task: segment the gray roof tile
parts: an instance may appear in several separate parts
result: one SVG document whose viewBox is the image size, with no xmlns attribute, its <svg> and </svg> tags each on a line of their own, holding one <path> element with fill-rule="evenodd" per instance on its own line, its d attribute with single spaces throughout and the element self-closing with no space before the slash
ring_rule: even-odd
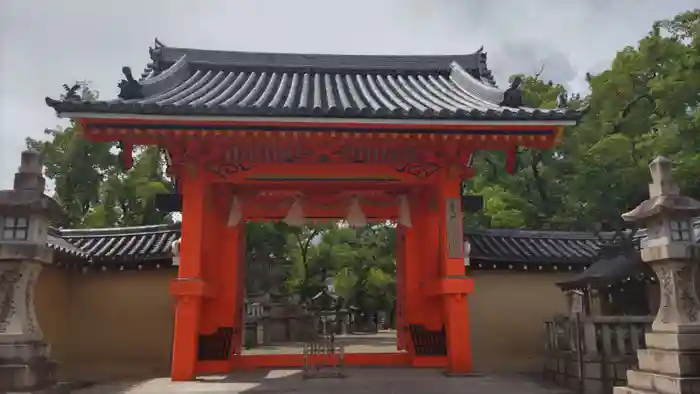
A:
<svg viewBox="0 0 700 394">
<path fill-rule="evenodd" d="M 67 244 L 80 251 L 91 263 L 109 263 L 138 262 L 146 260 L 159 260 L 171 258 L 170 249 L 171 245 L 179 236 L 179 225 L 156 225 L 154 226 L 145 226 L 98 229 L 57 229 L 55 238 L 49 240 L 49 245 L 54 248 Z"/>
<path fill-rule="evenodd" d="M 567 265 L 573 268 L 583 268 L 599 260 L 600 240 L 589 232 L 543 231 L 512 229 L 466 230 L 465 239 L 471 246 L 470 259 L 475 262 L 474 266 L 485 263 L 500 266 L 514 264 L 548 266 Z M 162 261 L 171 259 L 170 247 L 172 243 L 180 237 L 180 224 L 94 229 L 52 229 L 48 241 L 50 247 L 65 254 L 81 258 L 90 263 L 107 266 L 133 266 L 144 261 Z M 696 231 L 700 231 L 700 222 L 696 222 Z M 644 236 L 640 230 L 640 237 Z"/>
<path fill-rule="evenodd" d="M 471 246 L 470 259 L 480 261 L 510 263 L 566 264 L 590 264 L 597 255 L 599 248 L 599 241 L 593 234 L 572 232 L 554 231 L 539 231 L 504 229 L 471 230 L 464 236 Z"/>
<path fill-rule="evenodd" d="M 602 258 L 591 264 L 589 268 L 572 276 L 570 279 L 556 283 L 563 289 L 578 289 L 587 287 L 589 285 L 597 286 L 610 284 L 627 277 L 633 277 L 640 274 L 653 275 L 650 268 L 643 263 L 639 252 L 631 252 L 628 254 L 623 254 L 612 257 L 608 257 Z"/>
<path fill-rule="evenodd" d="M 64 239 L 54 231 L 50 231 L 47 237 L 47 243 L 50 248 L 60 253 L 68 256 L 75 257 L 82 259 L 89 259 L 90 256 L 83 250 Z"/>
<path fill-rule="evenodd" d="M 579 115 L 577 111 L 505 107 L 500 105 L 503 92 L 494 87 L 491 73 L 486 67 L 486 54 L 481 52 L 465 55 L 414 56 L 316 55 L 234 52 L 175 48 L 159 46 L 151 51 L 153 61 L 137 84 L 138 95 L 130 92 L 126 100 L 84 102 L 74 98 L 63 101 L 47 99 L 47 104 L 60 113 L 77 112 L 233 116 L 365 118 L 404 119 L 508 120 L 577 120 Z"/>
</svg>

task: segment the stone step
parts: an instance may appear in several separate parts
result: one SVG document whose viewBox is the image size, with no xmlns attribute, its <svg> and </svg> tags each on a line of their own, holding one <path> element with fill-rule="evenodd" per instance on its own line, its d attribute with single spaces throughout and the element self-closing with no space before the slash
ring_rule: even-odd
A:
<svg viewBox="0 0 700 394">
<path fill-rule="evenodd" d="M 623 386 L 613 387 L 613 394 L 656 394 L 654 393 L 649 391 Z"/>
<path fill-rule="evenodd" d="M 666 375 L 649 372 L 633 370 L 628 370 L 627 373 L 628 386 L 635 389 L 662 394 L 700 394 L 700 377 L 682 377 Z"/>
<path fill-rule="evenodd" d="M 683 333 L 661 332 L 652 332 L 654 331 L 645 333 L 645 338 L 646 348 L 673 350 L 678 350 L 682 349 L 686 351 L 692 351 L 690 350 L 700 351 L 700 333 Z"/>
<path fill-rule="evenodd" d="M 637 351 L 639 364 L 639 370 L 650 372 L 679 376 L 687 376 L 700 375 L 700 351 L 682 351 L 654 349 L 640 349 Z"/>
<path fill-rule="evenodd" d="M 50 351 L 48 345 L 44 343 L 33 341 L 35 342 L 13 343 L 0 343 L 0 364 L 2 364 L 4 360 L 20 360 L 25 361 L 38 358 L 47 358 Z"/>
</svg>

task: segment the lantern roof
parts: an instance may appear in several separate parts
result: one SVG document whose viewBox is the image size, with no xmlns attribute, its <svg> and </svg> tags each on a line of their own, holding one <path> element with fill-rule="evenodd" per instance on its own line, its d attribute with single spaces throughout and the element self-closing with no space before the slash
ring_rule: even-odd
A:
<svg viewBox="0 0 700 394">
<path fill-rule="evenodd" d="M 672 162 L 665 157 L 659 156 L 652 161 L 649 166 L 652 179 L 652 182 L 649 186 L 649 199 L 644 201 L 631 211 L 626 213 L 622 214 L 622 218 L 627 221 L 640 221 L 665 214 L 676 216 L 687 216 L 689 220 L 700 213 L 700 201 L 690 197 L 681 195 L 680 190 L 672 175 Z"/>
</svg>

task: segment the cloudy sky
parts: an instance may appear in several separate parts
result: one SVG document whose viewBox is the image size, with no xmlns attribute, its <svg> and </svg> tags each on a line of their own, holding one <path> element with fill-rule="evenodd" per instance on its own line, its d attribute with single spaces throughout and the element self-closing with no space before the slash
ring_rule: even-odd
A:
<svg viewBox="0 0 700 394">
<path fill-rule="evenodd" d="M 115 98 L 122 65 L 127 65 L 139 71 L 148 61 L 148 47 L 156 36 L 168 46 L 274 52 L 374 54 L 440 54 L 473 52 L 483 45 L 489 56 L 489 65 L 502 85 L 507 76 L 516 72 L 535 73 L 545 61 L 543 78 L 566 84 L 573 90 L 585 89 L 583 78 L 586 72 L 597 72 L 607 67 L 617 51 L 627 45 L 634 45 L 651 27 L 652 22 L 698 6 L 698 0 L 471 0 L 201 0 L 99 0 L 0 0 L 0 189 L 10 188 L 26 136 L 41 137 L 45 128 L 61 124 L 44 102 L 44 96 L 58 97 L 62 91 L 61 85 L 79 80 L 90 80 L 103 98 Z"/>
</svg>

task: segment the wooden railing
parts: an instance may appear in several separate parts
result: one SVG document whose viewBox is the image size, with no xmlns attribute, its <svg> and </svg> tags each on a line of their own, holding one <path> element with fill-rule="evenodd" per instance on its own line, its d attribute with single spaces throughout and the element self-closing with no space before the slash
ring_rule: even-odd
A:
<svg viewBox="0 0 700 394">
<path fill-rule="evenodd" d="M 577 319 L 568 317 L 559 317 L 545 323 L 545 344 L 546 358 L 543 372 L 546 378 L 588 394 L 611 393 L 614 385 L 623 385 L 626 381 L 626 370 L 635 367 L 637 362 L 637 349 L 644 348 L 645 344 L 644 334 L 648 331 L 653 320 L 653 316 L 596 316 Z"/>
</svg>

